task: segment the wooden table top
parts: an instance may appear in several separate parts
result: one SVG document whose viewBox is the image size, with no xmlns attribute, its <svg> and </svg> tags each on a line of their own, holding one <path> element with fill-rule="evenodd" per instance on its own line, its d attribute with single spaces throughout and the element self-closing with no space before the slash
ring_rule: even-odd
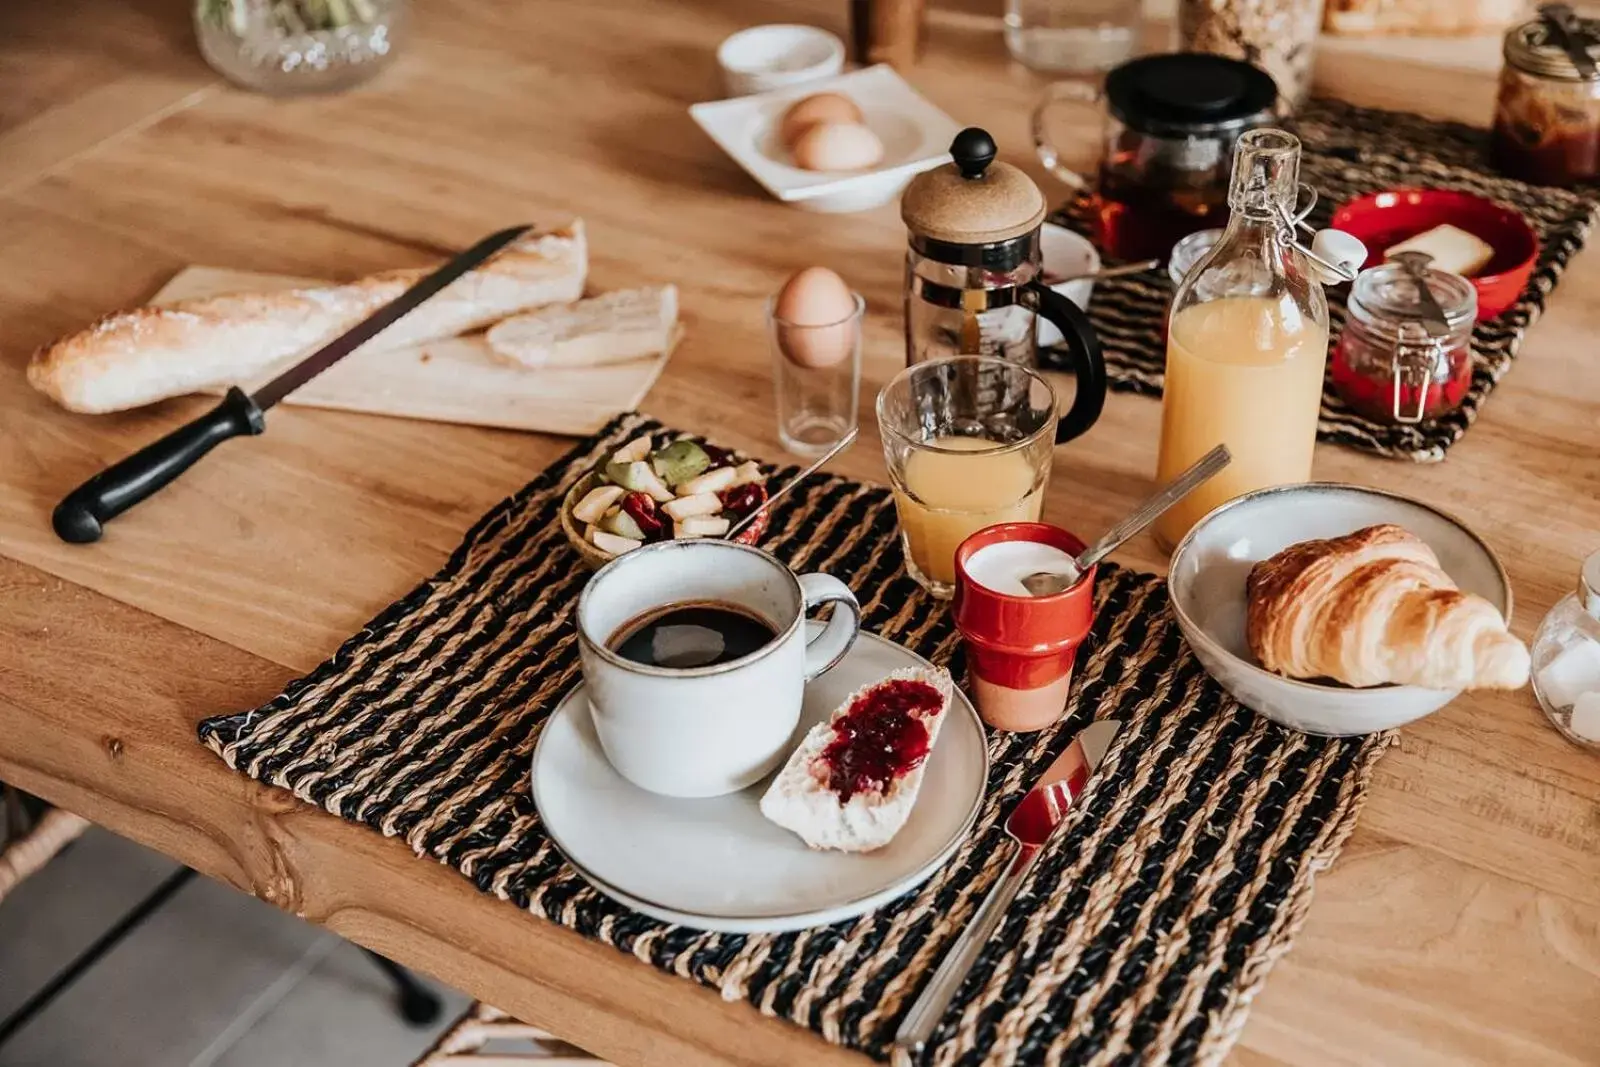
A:
<svg viewBox="0 0 1600 1067">
<path fill-rule="evenodd" d="M 49 532 L 49 508 L 81 479 L 200 410 L 198 399 L 103 418 L 64 414 L 26 386 L 21 369 L 34 346 L 145 296 L 190 262 L 302 275 L 343 276 L 429 260 L 511 220 L 587 220 L 596 288 L 676 281 L 691 332 L 645 406 L 654 415 L 776 457 L 760 303 L 793 268 L 818 262 L 839 269 L 868 299 L 866 378 L 873 391 L 900 366 L 901 226 L 893 206 L 857 216 L 802 215 L 769 199 L 690 124 L 685 106 L 718 95 L 714 44 L 764 13 L 734 0 L 486 3 L 446 0 L 415 4 L 414 34 L 396 66 L 370 87 L 343 96 L 275 101 L 222 86 L 198 58 L 177 0 L 72 0 L 0 11 L 0 777 L 503 1007 L 624 1065 L 864 1063 L 798 1030 L 516 911 L 405 848 L 232 773 L 193 740 L 199 718 L 259 703 L 443 561 L 471 521 L 561 452 L 562 439 L 301 409 L 275 410 L 266 438 L 229 445 L 90 547 L 66 547 Z M 1600 760 L 1561 740 L 1525 693 L 1468 697 L 1405 731 L 1379 767 L 1361 823 L 1336 866 L 1319 876 L 1310 918 L 1255 1007 L 1234 1063 L 1595 1063 L 1600 1038 Z M 1317 453 L 1317 476 L 1398 489 L 1466 517 L 1507 562 L 1518 599 L 1513 630 L 1527 638 L 1600 540 L 1600 254 L 1574 262 L 1516 366 L 1447 463 L 1415 467 L 1326 446 Z M 1030 168 L 1025 111 L 1041 80 L 1006 61 L 993 16 L 935 11 L 929 55 L 910 80 L 958 120 L 987 125 L 1007 158 Z M 1114 394 L 1098 427 L 1059 453 L 1046 517 L 1083 532 L 1100 530 L 1152 487 L 1159 404 Z M 1404 57 L 1373 63 L 1346 42 L 1323 53 L 1319 85 L 1353 100 L 1484 122 L 1494 90 L 1489 75 Z M 885 478 L 874 429 L 838 466 L 870 481 Z M 806 0 L 783 14 L 841 30 L 845 4 Z M 1122 559 L 1154 570 L 1164 560 L 1143 540 Z"/>
</svg>

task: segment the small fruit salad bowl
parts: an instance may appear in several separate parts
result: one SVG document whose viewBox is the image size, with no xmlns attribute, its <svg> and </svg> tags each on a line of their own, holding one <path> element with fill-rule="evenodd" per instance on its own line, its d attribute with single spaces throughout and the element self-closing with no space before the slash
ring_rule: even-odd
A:
<svg viewBox="0 0 1600 1067">
<path fill-rule="evenodd" d="M 572 486 L 563 501 L 559 520 L 570 543 L 588 565 L 597 568 L 621 554 L 648 543 L 677 538 L 726 537 L 729 529 L 767 500 L 766 474 L 759 463 L 696 438 L 663 433 L 644 434 L 618 449 Z M 753 546 L 766 530 L 769 515 L 765 512 L 733 539 Z"/>
</svg>

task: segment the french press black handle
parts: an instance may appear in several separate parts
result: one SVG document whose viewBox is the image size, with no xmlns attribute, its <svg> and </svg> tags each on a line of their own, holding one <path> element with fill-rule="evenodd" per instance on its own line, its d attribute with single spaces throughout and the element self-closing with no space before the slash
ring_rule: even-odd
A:
<svg viewBox="0 0 1600 1067">
<path fill-rule="evenodd" d="M 1058 421 L 1055 441 L 1059 444 L 1075 439 L 1090 429 L 1102 414 L 1107 390 L 1107 375 L 1101 346 L 1096 332 L 1085 314 L 1069 299 L 1035 279 L 1020 288 L 1019 302 L 1056 326 L 1064 338 L 1063 349 L 1039 348 L 1038 364 L 1042 369 L 1073 374 L 1076 380 L 1076 393 L 1071 408 Z"/>
</svg>

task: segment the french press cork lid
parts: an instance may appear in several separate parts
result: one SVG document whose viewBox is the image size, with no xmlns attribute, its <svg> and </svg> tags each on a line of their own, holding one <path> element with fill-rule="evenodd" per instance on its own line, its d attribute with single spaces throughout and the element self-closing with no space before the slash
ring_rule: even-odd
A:
<svg viewBox="0 0 1600 1067">
<path fill-rule="evenodd" d="M 918 175 L 908 186 L 901 200 L 902 219 L 913 236 L 950 244 L 983 245 L 1015 239 L 1040 227 L 1048 208 L 1043 194 L 1030 177 L 1013 165 L 995 161 L 997 145 L 986 131 L 973 127 L 958 132 L 951 145 L 952 162 Z"/>
</svg>

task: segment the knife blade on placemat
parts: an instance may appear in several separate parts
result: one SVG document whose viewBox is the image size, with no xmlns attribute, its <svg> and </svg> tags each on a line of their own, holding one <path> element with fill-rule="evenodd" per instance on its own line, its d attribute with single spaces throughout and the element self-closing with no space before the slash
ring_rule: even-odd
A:
<svg viewBox="0 0 1600 1067">
<path fill-rule="evenodd" d="M 104 523 L 163 488 L 224 440 L 264 432 L 266 410 L 413 311 L 457 279 L 486 262 L 534 228 L 526 224 L 494 233 L 445 263 L 358 324 L 250 394 L 232 386 L 217 407 L 94 476 L 63 499 L 52 514 L 52 526 L 62 541 L 87 544 L 102 537 Z"/>
<path fill-rule="evenodd" d="M 1123 726 L 1119 720 L 1100 720 L 1086 727 L 1048 767 L 1011 812 L 1004 825 L 1011 854 L 1004 869 L 969 924 L 953 944 L 903 1020 L 894 1038 L 897 1064 L 920 1055 L 986 943 L 1001 924 L 1016 893 L 1069 810 L 1101 763 Z"/>
</svg>

